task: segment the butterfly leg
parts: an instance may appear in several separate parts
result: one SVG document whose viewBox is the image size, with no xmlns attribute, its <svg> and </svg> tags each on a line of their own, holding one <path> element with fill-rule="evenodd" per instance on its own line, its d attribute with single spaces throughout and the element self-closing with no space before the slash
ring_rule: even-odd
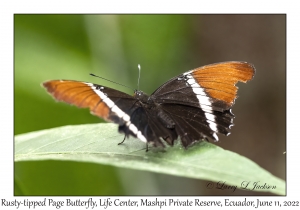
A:
<svg viewBox="0 0 300 210">
<path fill-rule="evenodd" d="M 125 141 L 126 138 L 126 135 L 125 134 L 123 141 L 117 144 L 120 145 Z"/>
</svg>

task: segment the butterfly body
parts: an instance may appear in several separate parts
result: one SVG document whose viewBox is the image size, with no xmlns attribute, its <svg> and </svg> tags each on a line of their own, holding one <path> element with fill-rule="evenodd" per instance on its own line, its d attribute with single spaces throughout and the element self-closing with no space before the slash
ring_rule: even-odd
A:
<svg viewBox="0 0 300 210">
<path fill-rule="evenodd" d="M 119 132 L 124 133 L 126 137 L 131 136 L 135 137 L 146 143 L 149 143 L 155 146 L 164 146 L 163 140 L 172 146 L 175 140 L 180 137 L 183 147 L 187 147 L 195 142 L 206 139 L 218 140 L 217 132 L 228 136 L 230 134 L 229 130 L 233 123 L 232 123 L 234 116 L 231 112 L 231 108 L 236 98 L 237 88 L 235 84 L 239 81 L 245 82 L 252 79 L 255 73 L 254 65 L 244 62 L 233 62 L 235 61 L 208 65 L 186 72 L 171 79 L 157 89 L 150 96 L 139 90 L 135 90 L 133 97 L 127 94 L 110 88 L 99 85 L 86 82 L 67 80 L 53 80 L 43 83 L 44 86 L 47 90 L 56 100 L 61 101 L 84 108 L 89 108 L 92 114 L 96 115 L 110 122 L 113 122 L 119 125 Z"/>
</svg>

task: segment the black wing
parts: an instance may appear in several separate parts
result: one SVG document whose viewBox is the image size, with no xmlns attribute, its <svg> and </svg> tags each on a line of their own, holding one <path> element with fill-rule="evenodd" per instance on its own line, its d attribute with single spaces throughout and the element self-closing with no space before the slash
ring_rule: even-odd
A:
<svg viewBox="0 0 300 210">
<path fill-rule="evenodd" d="M 132 114 L 133 116 L 139 111 L 140 105 L 139 101 L 134 97 L 127 94 L 110 88 L 95 84 L 84 82 L 75 81 L 67 80 L 54 80 L 43 83 L 43 85 L 47 90 L 56 100 L 61 101 L 83 108 L 90 108 L 91 113 L 104 119 L 107 121 L 117 123 L 121 127 L 126 127 L 126 137 L 130 134 L 136 137 L 145 142 L 147 142 L 147 140 L 140 130 L 136 126 L 136 122 L 132 124 L 131 118 Z"/>
<path fill-rule="evenodd" d="M 174 125 L 174 129 L 177 135 L 181 137 L 182 144 L 186 147 L 196 141 L 206 138 L 218 140 L 217 132 L 229 136 L 229 130 L 233 123 L 232 123 L 234 116 L 231 112 L 231 108 L 236 98 L 237 88 L 235 84 L 239 81 L 245 82 L 252 79 L 255 73 L 254 65 L 244 62 L 225 62 L 201 67 L 182 74 L 171 79 L 156 90 L 150 97 L 163 111 L 167 119 L 171 120 Z"/>
</svg>

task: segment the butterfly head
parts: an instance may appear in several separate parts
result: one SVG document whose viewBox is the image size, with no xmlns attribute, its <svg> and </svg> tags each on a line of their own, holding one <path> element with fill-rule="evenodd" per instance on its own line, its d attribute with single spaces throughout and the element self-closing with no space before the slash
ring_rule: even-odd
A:
<svg viewBox="0 0 300 210">
<path fill-rule="evenodd" d="M 143 102 L 147 102 L 149 98 L 149 96 L 142 91 L 138 90 L 135 90 L 134 93 L 134 97 L 139 100 Z"/>
</svg>

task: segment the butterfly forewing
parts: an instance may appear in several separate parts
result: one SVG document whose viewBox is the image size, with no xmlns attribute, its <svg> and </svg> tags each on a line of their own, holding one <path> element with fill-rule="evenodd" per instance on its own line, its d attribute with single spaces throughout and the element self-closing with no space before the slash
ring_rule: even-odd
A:
<svg viewBox="0 0 300 210">
<path fill-rule="evenodd" d="M 252 79 L 255 73 L 254 65 L 244 62 L 225 62 L 204 66 L 184 73 L 171 79 L 156 90 L 150 97 L 154 99 L 157 103 L 161 103 L 164 111 L 168 113 L 170 118 L 174 120 L 176 124 L 176 129 L 178 134 L 181 138 L 184 145 L 188 145 L 197 140 L 203 138 L 218 140 L 216 133 L 221 133 L 225 135 L 230 135 L 229 129 L 233 124 L 234 116 L 230 110 L 237 96 L 237 88 L 235 85 L 238 81 L 246 82 Z"/>
</svg>

